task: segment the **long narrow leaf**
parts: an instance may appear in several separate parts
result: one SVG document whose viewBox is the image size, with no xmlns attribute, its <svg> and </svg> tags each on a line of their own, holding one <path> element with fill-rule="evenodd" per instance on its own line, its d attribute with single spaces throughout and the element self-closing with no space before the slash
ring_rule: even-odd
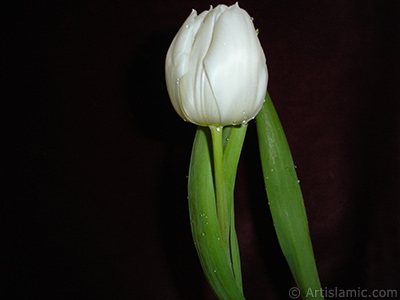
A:
<svg viewBox="0 0 400 300">
<path fill-rule="evenodd" d="M 242 282 L 240 258 L 238 242 L 235 228 L 234 207 L 234 189 L 238 164 L 242 147 L 248 126 L 244 125 L 239 127 L 228 127 L 224 129 L 224 133 L 228 130 L 230 135 L 226 134 L 226 145 L 224 151 L 224 167 L 225 185 L 228 208 L 228 212 L 231 211 L 230 228 L 230 246 L 233 270 L 236 282 L 242 290 Z"/>
<path fill-rule="evenodd" d="M 208 128 L 199 127 L 196 134 L 191 156 L 188 187 L 189 191 L 189 211 L 193 238 L 204 273 L 214 292 L 218 298 L 223 300 L 236 299 L 240 300 L 245 299 L 241 290 L 237 283 L 232 271 L 232 264 L 226 256 L 222 245 L 217 216 L 215 201 L 215 193 L 212 172 L 211 139 Z"/>
<path fill-rule="evenodd" d="M 315 296 L 315 292 L 321 288 L 314 257 L 309 231 L 306 212 L 300 187 L 295 168 L 288 144 L 282 127 L 274 107 L 268 94 L 262 109 L 256 118 L 257 129 L 264 180 L 270 208 L 277 236 L 282 250 L 304 299 L 307 294 Z M 323 299 L 321 293 L 314 299 Z"/>
</svg>

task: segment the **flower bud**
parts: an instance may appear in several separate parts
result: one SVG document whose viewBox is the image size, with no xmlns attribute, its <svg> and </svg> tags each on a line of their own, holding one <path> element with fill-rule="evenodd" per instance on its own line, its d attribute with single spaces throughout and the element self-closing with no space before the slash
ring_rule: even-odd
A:
<svg viewBox="0 0 400 300">
<path fill-rule="evenodd" d="M 265 56 L 259 41 L 251 18 L 246 11 L 240 8 L 237 3 L 229 7 L 220 5 L 198 15 L 194 9 L 176 35 L 171 44 L 167 54 L 165 66 L 167 89 L 174 108 L 183 119 L 202 126 L 218 126 L 235 125 L 241 123 L 245 124 L 256 116 L 262 106 L 266 94 L 268 75 Z"/>
</svg>

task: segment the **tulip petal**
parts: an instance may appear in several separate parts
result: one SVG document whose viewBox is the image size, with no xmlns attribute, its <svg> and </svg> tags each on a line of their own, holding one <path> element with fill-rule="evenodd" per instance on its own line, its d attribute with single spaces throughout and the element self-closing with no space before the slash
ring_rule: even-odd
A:
<svg viewBox="0 0 400 300">
<path fill-rule="evenodd" d="M 229 7 L 221 5 L 204 12 L 197 16 L 197 12 L 193 10 L 176 35 L 168 51 L 165 65 L 167 88 L 172 104 L 179 115 L 184 119 L 196 124 L 204 126 L 222 126 L 242 123 L 246 123 L 255 117 L 263 103 L 267 85 L 268 76 L 265 57 L 250 17 L 245 10 L 240 9 L 237 3 Z"/>
<path fill-rule="evenodd" d="M 180 79 L 180 90 L 182 102 L 182 109 L 183 113 L 188 120 L 196 124 L 209 126 L 210 124 L 219 125 L 221 118 L 219 109 L 209 81 L 206 76 L 203 64 L 204 58 L 208 51 L 213 35 L 214 26 L 219 15 L 228 8 L 224 5 L 220 5 L 215 9 L 210 11 L 205 17 L 195 37 L 192 50 L 190 54 L 189 63 L 189 71 Z"/>
<path fill-rule="evenodd" d="M 193 24 L 196 24 L 197 12 L 194 9 L 179 30 L 172 42 L 169 48 L 166 59 L 165 69 L 167 89 L 174 108 L 183 119 L 184 115 L 181 109 L 180 105 L 179 82 L 181 77 L 188 72 L 189 64 L 189 58 L 194 38 L 195 32 Z"/>
<path fill-rule="evenodd" d="M 265 96 L 268 77 L 264 54 L 258 39 L 252 22 L 249 15 L 237 5 L 233 5 L 226 10 L 219 18 L 214 28 L 213 38 L 208 53 L 204 60 L 204 67 L 219 107 L 221 114 L 221 125 L 228 125 L 242 122 L 246 122 L 255 117 L 261 108 Z"/>
</svg>

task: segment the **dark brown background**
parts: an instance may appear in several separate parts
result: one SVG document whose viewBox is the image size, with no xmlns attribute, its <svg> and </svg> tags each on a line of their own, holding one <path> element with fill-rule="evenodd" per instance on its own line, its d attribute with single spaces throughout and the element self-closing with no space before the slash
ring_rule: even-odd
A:
<svg viewBox="0 0 400 300">
<path fill-rule="evenodd" d="M 5 96 L 5 148 L 10 151 L 3 168 L 6 172 L 4 214 L 5 225 L 3 282 L 12 294 L 5 299 L 215 299 L 205 281 L 191 240 L 186 199 L 186 178 L 195 126 L 181 121 L 170 105 L 164 82 L 163 65 L 167 49 L 175 33 L 194 7 L 200 12 L 219 3 L 212 1 L 124 1 L 34 1 L 3 8 L 8 18 L 2 29 L 6 53 L 3 57 Z M 270 75 L 269 90 L 286 132 L 301 182 L 322 286 L 327 288 L 396 289 L 400 292 L 399 193 L 399 40 L 400 1 L 332 1 L 244 0 L 239 3 L 254 19 L 267 59 Z M 249 128 L 240 165 L 236 190 L 237 228 L 242 258 L 245 294 L 248 299 L 288 299 L 288 289 L 295 284 L 278 246 L 265 196 L 253 122 Z"/>
</svg>

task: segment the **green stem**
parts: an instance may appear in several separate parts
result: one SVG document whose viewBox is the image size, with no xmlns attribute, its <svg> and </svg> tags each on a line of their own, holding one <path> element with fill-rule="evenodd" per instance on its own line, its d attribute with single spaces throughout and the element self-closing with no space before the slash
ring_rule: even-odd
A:
<svg viewBox="0 0 400 300">
<path fill-rule="evenodd" d="M 219 127 L 211 126 L 210 127 L 212 138 L 213 149 L 214 171 L 214 178 L 215 184 L 216 198 L 218 221 L 221 234 L 221 238 L 223 246 L 229 262 L 231 261 L 230 257 L 229 244 L 229 218 L 227 205 L 225 192 L 224 175 L 223 159 L 222 126 Z"/>
<path fill-rule="evenodd" d="M 239 249 L 238 244 L 235 227 L 234 204 L 234 189 L 237 170 L 239 160 L 247 129 L 247 125 L 241 125 L 240 127 L 236 126 L 235 127 L 231 126 L 225 127 L 223 131 L 224 137 L 224 158 L 223 156 L 224 164 L 224 175 L 226 198 L 228 214 L 230 214 L 230 249 L 233 273 L 238 286 L 242 289 L 242 281 L 240 259 Z"/>
<path fill-rule="evenodd" d="M 222 242 L 217 213 L 214 174 L 212 158 L 212 139 L 210 130 L 208 128 L 199 126 L 194 141 L 190 163 L 188 185 L 188 201 L 191 227 L 195 246 L 205 275 L 214 292 L 220 300 L 245 300 L 241 287 L 239 255 L 236 243 L 234 227 L 232 225 L 231 239 L 234 243 L 231 242 L 232 256 L 233 264 L 228 260 Z M 237 157 L 242 145 L 235 143 L 243 140 L 236 137 L 244 136 L 244 131 L 235 128 L 229 136 L 224 153 L 224 168 L 225 189 L 229 188 L 230 182 L 235 179 L 229 176 L 233 171 L 236 172 L 237 161 L 233 161 L 232 157 Z M 229 202 L 231 192 L 227 192 L 226 201 Z M 233 268 L 235 275 L 232 273 Z"/>
</svg>

